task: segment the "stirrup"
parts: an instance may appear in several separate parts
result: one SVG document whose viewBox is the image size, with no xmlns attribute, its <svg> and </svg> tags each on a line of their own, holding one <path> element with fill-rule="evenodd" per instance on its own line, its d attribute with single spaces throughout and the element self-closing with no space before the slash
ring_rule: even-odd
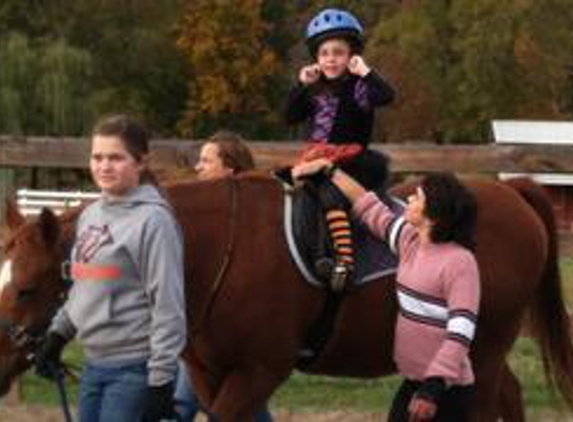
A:
<svg viewBox="0 0 573 422">
<path fill-rule="evenodd" d="M 342 292 L 345 288 L 351 276 L 352 271 L 349 265 L 341 263 L 337 263 L 333 268 L 331 277 L 330 282 L 331 287 L 334 292 Z"/>
<path fill-rule="evenodd" d="M 324 280 L 329 280 L 332 276 L 335 263 L 334 259 L 324 256 L 323 257 L 316 259 L 314 263 L 314 270 L 318 276 L 320 278 Z"/>
</svg>

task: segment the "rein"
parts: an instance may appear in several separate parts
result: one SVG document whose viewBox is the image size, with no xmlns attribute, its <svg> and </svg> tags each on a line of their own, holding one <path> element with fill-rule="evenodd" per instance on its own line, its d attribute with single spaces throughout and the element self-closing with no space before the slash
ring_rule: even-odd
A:
<svg viewBox="0 0 573 422">
<path fill-rule="evenodd" d="M 64 370 L 60 367 L 61 368 L 54 368 L 54 376 L 60 397 L 61 404 L 63 413 L 64 413 L 64 417 L 66 422 L 73 422 L 70 409 L 69 404 L 66 387 L 65 386 L 65 374 Z"/>
<path fill-rule="evenodd" d="M 238 187 L 237 182 L 234 178 L 230 178 L 231 186 L 231 207 L 229 215 L 229 238 L 223 259 L 219 268 L 214 282 L 211 287 L 208 299 L 198 314 L 197 322 L 190 329 L 192 335 L 196 335 L 199 332 L 203 325 L 214 304 L 216 297 L 222 286 L 223 281 L 230 264 L 236 239 L 236 216 L 238 208 Z"/>
</svg>

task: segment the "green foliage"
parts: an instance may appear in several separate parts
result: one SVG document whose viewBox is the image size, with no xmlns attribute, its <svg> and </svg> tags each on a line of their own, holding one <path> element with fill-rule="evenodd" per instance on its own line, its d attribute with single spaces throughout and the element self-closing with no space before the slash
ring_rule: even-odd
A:
<svg viewBox="0 0 573 422">
<path fill-rule="evenodd" d="M 0 128 L 9 133 L 22 133 L 27 118 L 26 99 L 30 95 L 29 88 L 32 82 L 32 72 L 33 58 L 26 38 L 18 35 L 15 35 L 3 41 L 0 47 L 0 62 L 3 64 L 0 67 Z"/>
<path fill-rule="evenodd" d="M 81 134 L 92 120 L 93 109 L 87 96 L 89 92 L 89 84 L 92 66 L 92 58 L 89 52 L 69 46 L 65 40 L 58 40 L 46 46 L 39 63 L 41 72 L 37 80 L 38 107 L 41 114 L 45 116 L 44 128 L 43 133 L 52 134 Z"/>
<path fill-rule="evenodd" d="M 76 135 L 82 133 L 92 118 L 92 112 L 87 94 L 87 82 L 90 76 L 91 58 L 90 53 L 68 45 L 64 39 L 51 42 L 31 43 L 26 37 L 19 34 L 11 34 L 0 43 L 0 101 L 0 132 L 16 134 L 61 134 Z"/>
<path fill-rule="evenodd" d="M 364 23 L 367 37 L 366 60 L 387 76 L 397 89 L 399 100 L 384 113 L 383 135 L 393 141 L 416 137 L 451 142 L 489 139 L 489 121 L 494 118 L 569 119 L 573 111 L 572 41 L 573 11 L 569 0 L 411 0 L 406 2 L 395 0 L 298 0 L 290 3 L 279 0 L 162 0 L 77 0 L 3 0 L 0 4 L 0 131 L 27 134 L 85 134 L 94 118 L 104 113 L 129 112 L 142 116 L 157 133 L 169 136 L 182 133 L 204 136 L 221 127 L 233 128 L 252 138 L 283 138 L 288 134 L 280 116 L 290 79 L 309 58 L 304 45 L 304 30 L 309 19 L 323 7 L 338 7 L 350 10 Z"/>
<path fill-rule="evenodd" d="M 504 2 L 492 0 L 435 0 L 416 2 L 409 7 L 405 7 L 384 22 L 380 22 L 379 27 L 375 32 L 377 48 L 394 48 L 399 56 L 405 58 L 406 66 L 415 69 L 434 99 L 438 120 L 435 130 L 444 142 L 487 138 L 490 120 L 494 118 L 564 118 L 567 111 L 563 107 L 568 85 L 566 66 L 573 50 L 573 40 L 570 36 L 573 14 L 567 0 L 551 0 L 551 4 L 534 0 L 515 0 Z"/>
<path fill-rule="evenodd" d="M 175 25 L 178 9 L 178 0 L 155 1 L 143 0 L 136 2 L 124 0 L 101 1 L 97 0 L 84 0 L 73 2 L 58 0 L 43 2 L 28 0 L 19 1 L 5 0 L 0 6 L 0 27 L 4 48 L 3 58 L 12 53 L 10 61 L 27 62 L 25 72 L 20 78 L 31 78 L 34 95 L 22 91 L 23 84 L 1 84 L 0 104 L 4 104 L 1 114 L 3 123 L 0 130 L 11 133 L 72 135 L 88 131 L 95 117 L 105 113 L 128 112 L 145 116 L 145 120 L 158 132 L 172 134 L 186 99 L 186 75 L 183 61 L 176 48 Z M 19 48 L 10 47 L 14 32 L 20 34 Z M 23 97 L 26 101 L 26 111 L 19 106 Z M 25 52 L 24 57 L 18 57 L 19 51 Z"/>
<path fill-rule="evenodd" d="M 279 58 L 280 54 L 279 45 L 285 40 L 269 36 L 275 30 L 275 22 L 269 21 L 273 14 L 262 14 L 269 11 L 267 2 L 260 0 L 222 1 L 214 2 L 207 0 L 191 0 L 186 2 L 185 12 L 180 24 L 181 35 L 177 43 L 188 61 L 191 72 L 189 83 L 190 96 L 182 126 L 185 133 L 204 134 L 220 126 L 232 127 L 240 130 L 247 135 L 254 136 L 269 132 L 280 120 L 280 100 L 285 89 L 284 74 Z M 278 7 L 281 3 L 274 1 L 270 2 Z"/>
<path fill-rule="evenodd" d="M 68 25 L 67 34 L 76 43 L 91 52 L 95 56 L 94 67 L 95 78 L 93 88 L 96 113 L 128 112 L 143 116 L 148 124 L 157 132 L 169 135 L 173 134 L 187 97 L 186 86 L 186 73 L 183 59 L 176 49 L 176 21 L 179 10 L 177 0 L 168 0 L 159 2 L 152 0 L 141 0 L 136 2 L 124 0 L 115 0 L 103 2 L 96 0 L 85 0 L 75 3 L 75 16 Z"/>
</svg>

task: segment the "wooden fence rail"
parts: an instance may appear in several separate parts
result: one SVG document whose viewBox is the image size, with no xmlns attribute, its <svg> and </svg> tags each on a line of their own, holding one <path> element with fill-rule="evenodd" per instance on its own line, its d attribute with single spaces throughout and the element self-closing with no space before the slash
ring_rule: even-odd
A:
<svg viewBox="0 0 573 422">
<path fill-rule="evenodd" d="M 573 145 L 475 144 L 453 145 L 439 145 L 421 142 L 401 144 L 373 144 L 373 148 L 386 153 L 391 159 L 391 170 L 396 173 L 406 172 L 451 171 L 461 173 L 559 173 L 564 174 L 573 172 Z M 88 167 L 89 143 L 86 138 L 61 138 L 0 136 L 0 224 L 3 218 L 5 198 L 14 195 L 14 181 L 13 168 L 84 169 Z M 171 168 L 188 168 L 195 164 L 201 142 L 196 140 L 177 140 L 171 139 L 152 141 L 151 165 L 154 169 Z M 267 168 L 292 163 L 305 144 L 300 141 L 272 141 L 266 142 L 254 141 L 248 143 L 254 152 L 258 167 Z"/>
<path fill-rule="evenodd" d="M 564 173 L 573 172 L 573 145 L 527 145 L 489 144 L 439 145 L 427 143 L 407 143 L 405 144 L 374 144 L 373 148 L 387 153 L 392 158 L 392 170 L 396 172 L 422 172 L 440 170 L 469 173 L 522 172 L 549 173 Z M 0 168 L 13 167 L 71 168 L 87 168 L 90 143 L 84 138 L 21 138 L 0 136 Z M 152 164 L 157 167 L 186 167 L 195 162 L 201 142 L 188 140 L 159 140 L 152 143 Z M 303 147 L 303 142 L 283 141 L 249 142 L 255 154 L 258 164 L 266 168 L 293 161 L 297 153 Z"/>
</svg>

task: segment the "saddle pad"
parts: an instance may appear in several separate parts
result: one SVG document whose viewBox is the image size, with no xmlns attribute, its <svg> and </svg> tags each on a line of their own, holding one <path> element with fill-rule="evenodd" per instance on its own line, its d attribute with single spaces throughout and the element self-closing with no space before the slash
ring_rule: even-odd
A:
<svg viewBox="0 0 573 422">
<path fill-rule="evenodd" d="M 291 256 L 302 275 L 313 286 L 324 288 L 326 283 L 320 280 L 313 270 L 313 263 L 312 242 L 317 242 L 315 236 L 319 224 L 323 224 L 324 217 L 321 208 L 316 199 L 304 189 L 285 189 L 284 210 L 284 220 L 285 234 Z M 389 246 L 383 241 L 375 237 L 359 220 L 354 218 L 352 224 L 355 255 L 355 278 L 352 284 L 359 285 L 376 280 L 397 271 L 398 259 L 390 250 Z M 402 213 L 405 205 L 397 198 L 391 198 L 394 203 L 393 207 L 397 212 Z"/>
</svg>

